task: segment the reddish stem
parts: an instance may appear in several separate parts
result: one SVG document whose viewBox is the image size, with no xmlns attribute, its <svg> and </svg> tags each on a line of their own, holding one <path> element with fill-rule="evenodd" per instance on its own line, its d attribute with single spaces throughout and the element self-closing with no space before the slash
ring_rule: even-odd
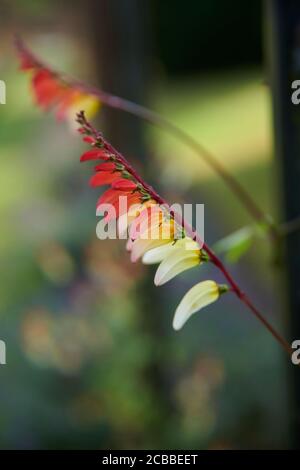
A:
<svg viewBox="0 0 300 470">
<path fill-rule="evenodd" d="M 31 58 L 36 65 L 36 67 L 49 69 L 58 79 L 65 81 L 68 85 L 79 89 L 98 98 L 104 104 L 111 108 L 117 109 L 131 114 L 167 131 L 190 147 L 199 156 L 219 175 L 244 206 L 253 219 L 259 222 L 265 222 L 269 228 L 268 232 L 271 239 L 276 241 L 278 237 L 276 226 L 273 224 L 268 215 L 263 212 L 250 195 L 239 182 L 215 157 L 212 153 L 207 150 L 203 145 L 186 132 L 157 113 L 145 107 L 126 99 L 113 95 L 95 87 L 88 85 L 81 81 L 68 77 L 55 71 L 36 58 L 26 47 L 20 38 L 16 36 L 15 43 L 17 50 Z"/>
<path fill-rule="evenodd" d="M 249 309 L 276 340 L 287 353 L 291 356 L 293 350 L 290 345 L 274 328 L 252 303 L 252 302 L 241 289 L 222 262 L 212 250 L 201 238 L 189 223 L 182 218 L 179 214 L 172 212 L 174 219 L 185 231 L 189 237 L 198 242 L 199 246 L 202 246 L 210 258 L 210 261 L 220 270 L 230 286 L 232 291 L 245 306 Z M 78 116 L 78 122 L 86 128 L 104 147 L 108 152 L 116 156 L 118 161 L 123 164 L 125 168 L 133 177 L 136 181 L 140 183 L 150 196 L 160 204 L 170 208 L 168 203 L 150 186 L 143 180 L 123 155 L 119 152 L 109 143 L 105 140 L 101 133 L 97 132 L 90 123 L 86 121 L 83 111 Z"/>
<path fill-rule="evenodd" d="M 226 169 L 215 157 L 212 153 L 207 150 L 203 145 L 186 132 L 157 113 L 145 107 L 138 104 L 90 86 L 78 81 L 74 81 L 73 84 L 84 91 L 98 97 L 101 102 L 111 108 L 115 108 L 136 116 L 154 125 L 166 130 L 178 139 L 185 143 L 189 147 L 198 155 L 219 175 L 241 202 L 251 217 L 258 222 L 266 222 L 269 229 L 270 237 L 275 241 L 278 237 L 277 230 L 267 214 L 265 214 L 235 177 L 233 177 Z"/>
</svg>

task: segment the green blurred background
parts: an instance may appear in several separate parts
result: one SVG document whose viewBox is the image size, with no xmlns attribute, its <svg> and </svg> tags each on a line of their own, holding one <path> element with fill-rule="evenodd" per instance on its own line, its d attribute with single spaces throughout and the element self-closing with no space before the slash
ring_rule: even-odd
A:
<svg viewBox="0 0 300 470">
<path fill-rule="evenodd" d="M 19 32 L 34 51 L 57 68 L 124 96 L 137 98 L 177 124 L 207 146 L 253 195 L 262 208 L 276 215 L 276 180 L 272 166 L 271 106 L 262 55 L 262 13 L 260 0 L 244 4 L 238 1 L 189 1 L 184 6 L 180 0 L 113 1 L 116 30 L 109 30 L 111 12 L 106 1 L 2 1 L 0 5 L 0 77 L 7 84 L 7 104 L 0 106 L 0 148 L 1 156 L 0 189 L 1 230 L 0 245 L 0 338 L 7 344 L 7 365 L 0 368 L 0 448 L 42 449 L 217 448 L 275 448 L 289 446 L 286 372 L 279 348 L 251 315 L 231 295 L 197 315 L 177 334 L 171 328 L 172 316 L 181 297 L 196 280 L 210 278 L 221 280 L 214 270 L 205 267 L 182 275 L 161 288 L 153 288 L 154 269 L 131 264 L 123 242 L 97 240 L 95 232 L 96 223 L 95 208 L 98 193 L 88 188 L 89 168 L 79 164 L 79 156 L 84 147 L 77 136 L 33 106 L 27 76 L 20 74 L 12 43 L 13 32 Z M 103 111 L 98 122 L 112 140 L 160 190 L 170 202 L 196 202 L 205 204 L 205 239 L 211 244 L 249 221 L 239 203 L 211 170 L 188 149 L 164 133 L 148 126 L 142 126 L 127 116 Z M 264 240 L 258 241 L 246 257 L 230 269 L 272 322 L 280 326 L 282 320 L 278 280 L 270 263 L 270 246 Z M 121 44 L 125 28 L 134 39 L 131 44 Z M 135 56 L 144 58 L 135 71 Z M 139 82 L 139 95 L 134 87 L 135 79 Z"/>
</svg>

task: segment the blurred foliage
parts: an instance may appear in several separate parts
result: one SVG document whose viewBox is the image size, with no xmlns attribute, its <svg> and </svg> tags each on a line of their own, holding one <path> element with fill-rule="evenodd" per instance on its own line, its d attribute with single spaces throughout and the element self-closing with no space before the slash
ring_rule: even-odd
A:
<svg viewBox="0 0 300 470">
<path fill-rule="evenodd" d="M 2 224 L 0 243 L 0 337 L 7 342 L 7 366 L 1 367 L 0 410 L 0 448 L 193 448 L 284 447 L 287 439 L 284 373 L 277 346 L 259 325 L 230 297 L 192 320 L 179 335 L 171 330 L 171 320 L 176 304 L 195 279 L 195 272 L 185 274 L 161 290 L 161 324 L 156 336 L 151 336 L 140 318 L 144 303 L 156 305 L 152 291 L 141 300 L 144 267 L 130 263 L 122 242 L 97 241 L 95 233 L 95 205 L 97 193 L 88 188 L 89 168 L 78 165 L 81 146 L 78 138 L 33 107 L 25 77 L 16 73 L 16 65 L 5 35 L 0 73 L 8 85 L 8 105 L 0 107 L 0 141 L 2 160 L 0 176 L 0 209 Z M 271 213 L 270 141 L 267 92 L 259 70 L 246 69 L 229 73 L 220 73 L 186 79 L 162 81 L 152 92 L 152 105 L 193 134 L 216 153 L 250 190 L 255 186 L 255 196 Z M 220 181 L 184 148 L 162 133 L 148 129 L 148 137 L 159 171 L 162 189 L 171 201 L 206 202 L 206 238 L 213 242 L 248 222 L 239 205 Z M 278 308 L 271 279 L 273 268 L 267 265 L 268 251 L 265 242 L 259 241 L 241 266 L 235 267 L 234 273 L 262 307 L 278 316 Z M 75 37 L 65 34 L 58 28 L 53 31 L 31 37 L 31 46 L 43 51 L 56 64 L 75 75 L 87 76 L 92 73 L 93 64 L 83 68 L 88 62 L 85 47 L 79 47 Z M 170 48 L 170 57 L 175 50 L 179 61 L 182 36 L 175 27 L 178 45 Z M 156 387 L 152 368 L 153 358 L 160 364 L 160 376 Z M 198 18 L 187 9 L 181 14 L 182 22 L 193 21 Z M 38 6 L 31 0 L 25 8 L 29 19 Z M 159 2 L 160 11 L 169 7 L 170 23 L 173 13 L 169 2 Z M 210 9 L 209 2 L 198 2 L 200 8 Z M 198 52 L 187 61 L 200 61 Z M 207 275 L 216 276 L 207 266 Z"/>
<path fill-rule="evenodd" d="M 236 262 L 248 251 L 252 244 L 254 240 L 254 229 L 250 226 L 246 226 L 236 231 L 224 238 L 218 241 L 214 246 L 214 250 L 217 254 L 221 254 L 225 257 L 226 261 L 232 263 Z"/>
</svg>

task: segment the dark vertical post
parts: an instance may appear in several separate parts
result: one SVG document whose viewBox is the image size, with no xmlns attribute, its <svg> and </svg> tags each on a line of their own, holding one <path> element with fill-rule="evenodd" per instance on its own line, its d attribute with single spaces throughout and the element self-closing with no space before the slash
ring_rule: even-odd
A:
<svg viewBox="0 0 300 470">
<path fill-rule="evenodd" d="M 134 101 L 143 104 L 147 95 L 151 66 L 151 30 L 150 25 L 151 19 L 150 2 L 137 0 L 89 0 L 91 7 L 88 12 L 91 17 L 91 31 L 94 48 L 99 81 L 104 90 Z M 159 291 L 153 284 L 153 274 L 149 274 L 149 269 L 137 287 L 140 331 L 150 337 L 152 342 L 152 352 L 151 359 L 145 368 L 144 373 L 145 379 L 151 392 L 152 398 L 156 411 L 153 415 L 153 421 L 148 425 L 147 434 L 151 440 L 152 444 L 158 446 L 160 441 L 160 433 L 163 433 L 163 426 L 167 422 L 166 415 L 171 406 L 161 359 L 157 355 L 163 334 L 163 317 L 160 310 L 162 304 Z M 137 157 L 136 164 L 143 163 L 143 175 L 147 179 L 150 172 L 153 184 L 153 173 L 147 159 L 147 148 L 144 137 L 144 124 L 135 117 L 123 112 L 105 108 L 102 112 L 103 128 L 106 136 L 112 140 L 113 145 L 120 149 L 131 160 Z"/>
<path fill-rule="evenodd" d="M 293 80 L 300 79 L 300 0 L 268 0 L 265 19 L 268 35 L 268 56 L 270 68 L 270 77 L 274 114 L 275 142 L 275 149 L 281 182 L 282 192 L 282 211 L 284 220 L 290 220 L 300 216 L 300 105 L 293 105 L 291 98 L 292 90 L 291 85 Z M 291 339 L 300 339 L 300 232 L 296 231 L 287 237 L 285 249 L 285 263 L 287 274 L 287 293 L 290 313 L 289 326 Z M 300 443 L 300 368 L 291 365 L 293 400 L 291 412 L 292 446 L 299 449 Z"/>
<path fill-rule="evenodd" d="M 147 1 L 131 0 L 122 1 L 116 0 L 90 0 L 91 8 L 89 12 L 91 16 L 92 28 L 92 38 L 94 46 L 96 61 L 96 69 L 102 88 L 112 93 L 140 103 L 144 103 L 147 92 L 148 79 L 151 67 L 150 52 L 149 4 Z M 113 137 L 114 145 L 118 147 L 125 153 L 132 154 L 141 158 L 145 153 L 145 147 L 143 131 L 143 124 L 136 118 L 128 114 L 105 108 L 102 112 L 104 117 L 103 121 L 105 133 L 109 139 Z"/>
</svg>

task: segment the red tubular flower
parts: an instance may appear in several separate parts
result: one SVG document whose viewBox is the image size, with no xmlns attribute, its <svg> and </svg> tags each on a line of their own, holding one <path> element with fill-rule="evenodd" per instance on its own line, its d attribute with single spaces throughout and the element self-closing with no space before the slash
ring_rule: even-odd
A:
<svg viewBox="0 0 300 470">
<path fill-rule="evenodd" d="M 104 162 L 106 163 L 102 163 L 98 165 L 97 165 L 94 167 L 95 171 L 111 171 L 111 172 L 115 170 L 115 163 L 111 162 Z"/>
<path fill-rule="evenodd" d="M 85 136 L 83 139 L 84 142 L 89 143 L 92 145 L 93 145 L 97 142 L 96 141 L 93 137 L 89 136 Z"/>
<path fill-rule="evenodd" d="M 136 189 L 137 188 L 137 184 L 134 182 L 127 179 L 121 178 L 117 178 L 112 184 L 112 188 L 115 189 L 125 191 L 132 191 Z"/>
<path fill-rule="evenodd" d="M 117 155 L 104 145 L 101 140 L 91 136 L 85 127 L 81 127 L 79 132 L 83 135 L 86 134 L 83 138 L 83 140 L 93 146 L 97 145 L 99 146 L 86 152 L 81 156 L 80 161 L 101 160 L 112 160 L 97 164 L 94 168 L 96 172 L 90 179 L 90 186 L 95 187 L 106 185 L 112 186 L 104 192 L 97 201 L 97 210 L 101 210 L 101 206 L 108 204 L 112 205 L 115 210 L 105 216 L 106 223 L 114 217 L 118 218 L 126 214 L 132 206 L 137 205 L 141 209 L 136 213 L 139 214 L 142 210 L 142 204 L 147 204 L 149 197 L 145 192 L 139 182 L 135 181 L 134 175 L 131 174 Z M 123 197 L 122 204 L 120 204 L 120 197 Z"/>
<path fill-rule="evenodd" d="M 63 95 L 65 91 L 65 87 L 54 79 L 52 75 L 48 70 L 44 69 L 39 69 L 34 75 L 32 79 L 32 86 L 35 96 L 38 105 L 47 110 L 57 102 Z"/>
<path fill-rule="evenodd" d="M 117 180 L 118 181 L 120 177 L 120 176 L 119 172 L 104 171 L 100 171 L 91 177 L 90 182 L 90 186 L 95 187 L 96 187 L 113 183 Z"/>
<path fill-rule="evenodd" d="M 127 204 L 127 209 L 129 209 L 133 204 L 140 203 L 141 201 L 141 196 L 137 193 L 128 192 L 120 190 L 118 190 L 110 188 L 111 189 L 106 190 L 100 197 L 97 202 L 97 209 L 102 205 L 106 204 L 110 204 L 115 207 L 118 213 L 118 207 L 120 204 L 120 198 L 121 196 L 126 198 Z"/>
<path fill-rule="evenodd" d="M 86 152 L 81 156 L 80 161 L 82 162 L 92 160 L 109 160 L 111 157 L 106 150 L 102 149 L 95 148 Z"/>
</svg>

